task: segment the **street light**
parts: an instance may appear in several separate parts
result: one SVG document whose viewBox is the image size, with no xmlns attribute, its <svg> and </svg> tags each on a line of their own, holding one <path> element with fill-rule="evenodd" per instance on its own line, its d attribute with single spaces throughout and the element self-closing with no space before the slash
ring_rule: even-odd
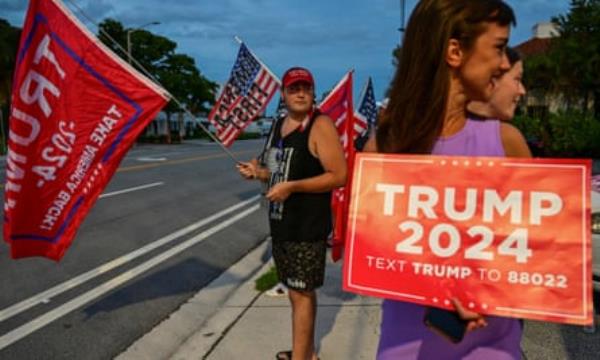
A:
<svg viewBox="0 0 600 360">
<path fill-rule="evenodd" d="M 150 22 L 136 28 L 129 29 L 126 34 L 127 38 L 127 49 L 128 61 L 130 65 L 132 61 L 131 48 L 131 33 L 141 30 L 146 27 L 153 25 L 158 25 L 161 23 L 157 21 L 153 21 L 155 22 Z"/>
<path fill-rule="evenodd" d="M 401 25 L 399 29 L 398 29 L 400 32 L 401 33 L 400 38 L 400 42 L 402 42 L 402 38 L 405 30 L 405 0 L 400 0 L 400 9 L 401 21 Z"/>
</svg>

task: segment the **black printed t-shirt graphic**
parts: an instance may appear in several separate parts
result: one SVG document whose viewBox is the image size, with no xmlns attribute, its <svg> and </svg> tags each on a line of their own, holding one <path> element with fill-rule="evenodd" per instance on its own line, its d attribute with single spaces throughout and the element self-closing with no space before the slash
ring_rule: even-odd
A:
<svg viewBox="0 0 600 360">
<path fill-rule="evenodd" d="M 283 203 L 269 202 L 269 219 L 272 237 L 273 241 L 310 242 L 325 241 L 332 228 L 331 221 L 331 192 L 323 193 L 292 193 Z M 316 117 L 321 114 L 315 112 L 304 130 L 296 129 L 285 137 L 281 138 L 282 119 L 275 124 L 270 141 L 270 152 L 276 159 L 277 163 L 276 170 L 271 173 L 270 188 L 278 183 L 309 178 L 320 175 L 325 172 L 319 160 L 311 154 L 308 145 L 308 138 Z"/>
</svg>

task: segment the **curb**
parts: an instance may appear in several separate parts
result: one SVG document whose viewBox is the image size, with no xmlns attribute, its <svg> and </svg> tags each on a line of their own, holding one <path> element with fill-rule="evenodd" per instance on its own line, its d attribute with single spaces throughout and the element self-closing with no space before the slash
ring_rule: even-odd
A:
<svg viewBox="0 0 600 360">
<path fill-rule="evenodd" d="M 262 260 L 268 249 L 268 240 L 262 243 L 219 276 L 148 333 L 136 341 L 114 359 L 120 360 L 163 359 L 199 359 L 208 355 L 235 322 L 260 295 L 254 288 L 254 280 L 260 276 L 270 266 L 270 262 Z"/>
</svg>

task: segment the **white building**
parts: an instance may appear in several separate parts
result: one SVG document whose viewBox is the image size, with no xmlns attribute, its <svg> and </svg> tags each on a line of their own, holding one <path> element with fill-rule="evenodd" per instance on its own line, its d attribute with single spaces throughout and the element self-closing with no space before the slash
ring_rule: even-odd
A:
<svg viewBox="0 0 600 360">
<path fill-rule="evenodd" d="M 559 36 L 559 32 L 557 27 L 554 23 L 550 22 L 543 22 L 535 24 L 532 28 L 533 38 L 545 39 L 554 37 Z"/>
</svg>

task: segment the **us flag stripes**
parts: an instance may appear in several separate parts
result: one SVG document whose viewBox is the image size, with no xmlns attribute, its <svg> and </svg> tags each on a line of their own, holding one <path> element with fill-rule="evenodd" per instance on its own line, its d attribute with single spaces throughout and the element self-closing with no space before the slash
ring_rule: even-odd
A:
<svg viewBox="0 0 600 360">
<path fill-rule="evenodd" d="M 359 101 L 358 108 L 353 116 L 355 116 L 354 127 L 355 137 L 367 135 L 368 130 L 374 127 L 377 116 L 377 107 L 375 99 L 372 81 L 370 76 L 363 90 L 362 95 Z"/>
<path fill-rule="evenodd" d="M 263 113 L 265 108 L 280 85 L 280 81 L 263 63 L 258 60 L 246 46 L 242 43 L 229 79 L 223 88 L 218 100 L 209 115 L 208 119 L 217 129 L 217 137 L 226 146 L 230 146 L 241 133 L 259 114 Z"/>
</svg>

